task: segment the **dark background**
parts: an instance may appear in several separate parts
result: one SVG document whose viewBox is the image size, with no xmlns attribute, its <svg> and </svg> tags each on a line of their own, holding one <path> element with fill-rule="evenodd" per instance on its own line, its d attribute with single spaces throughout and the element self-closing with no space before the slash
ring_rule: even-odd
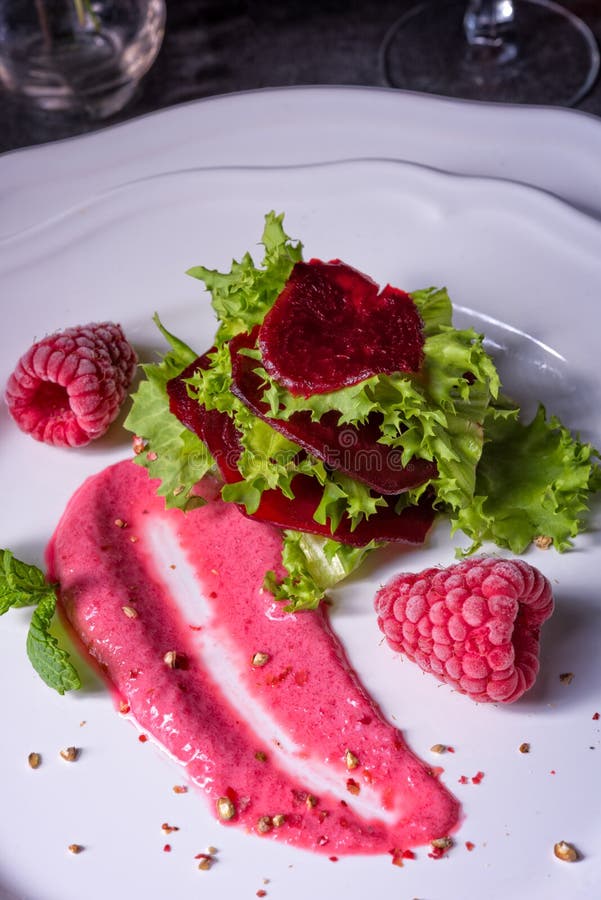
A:
<svg viewBox="0 0 601 900">
<path fill-rule="evenodd" d="M 344 0 L 200 0 L 168 0 L 165 40 L 155 64 L 142 83 L 135 98 L 121 113 L 101 123 L 31 110 L 0 90 L 0 152 L 82 133 L 168 106 L 206 96 L 273 86 L 311 84 L 384 85 L 377 52 L 388 29 L 396 19 L 415 4 L 415 0 Z M 563 4 L 587 22 L 601 42 L 601 0 L 567 0 Z M 601 116 L 601 80 L 579 105 L 579 109 Z M 553 66 L 552 50 L 548 65 Z"/>
</svg>

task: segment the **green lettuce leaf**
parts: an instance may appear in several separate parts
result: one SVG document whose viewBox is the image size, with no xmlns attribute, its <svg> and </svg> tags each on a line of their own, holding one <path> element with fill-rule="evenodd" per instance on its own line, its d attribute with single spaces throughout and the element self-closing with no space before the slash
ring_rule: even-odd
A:
<svg viewBox="0 0 601 900">
<path fill-rule="evenodd" d="M 171 347 L 160 363 L 141 366 L 147 378 L 142 381 L 132 399 L 132 406 L 124 426 L 146 442 L 144 450 L 135 457 L 135 462 L 145 467 L 152 478 L 161 480 L 157 490 L 160 495 L 164 496 L 167 507 L 187 508 L 198 503 L 199 499 L 192 492 L 192 487 L 215 465 L 211 455 L 203 442 L 178 421 L 169 409 L 169 401 L 166 390 L 167 382 L 178 374 L 197 358 L 197 354 L 187 345 L 166 330 L 156 315 L 153 319 Z"/>
<path fill-rule="evenodd" d="M 477 472 L 475 494 L 472 504 L 450 514 L 453 531 L 461 530 L 474 542 L 467 552 L 473 552 L 488 540 L 519 555 L 536 538 L 550 539 L 557 550 L 563 551 L 572 546 L 572 539 L 584 528 L 584 515 L 588 511 L 591 493 L 601 489 L 601 469 L 598 463 L 600 456 L 590 443 L 581 443 L 554 417 L 547 419 L 545 410 L 541 405 L 533 420 L 527 425 L 520 423 L 515 416 L 494 416 L 487 428 L 487 440 Z"/>
<path fill-rule="evenodd" d="M 274 572 L 267 573 L 264 586 L 274 595 L 275 599 L 286 603 L 286 611 L 295 612 L 317 608 L 328 590 L 350 575 L 379 544 L 373 541 L 361 548 L 352 547 L 320 536 L 291 530 L 286 530 L 284 534 L 282 562 L 288 574 L 282 580 L 278 580 Z"/>
<path fill-rule="evenodd" d="M 251 331 L 255 324 L 260 324 L 282 289 L 295 263 L 302 259 L 302 243 L 293 243 L 283 230 L 283 215 L 277 215 L 272 211 L 266 215 L 264 229 L 261 241 L 264 248 L 264 256 L 261 266 L 257 267 L 248 252 L 240 261 L 233 260 L 230 272 L 223 273 L 200 266 L 190 268 L 187 274 L 202 281 L 211 294 L 213 307 L 219 320 L 216 343 L 220 344 L 239 333 Z"/>
</svg>

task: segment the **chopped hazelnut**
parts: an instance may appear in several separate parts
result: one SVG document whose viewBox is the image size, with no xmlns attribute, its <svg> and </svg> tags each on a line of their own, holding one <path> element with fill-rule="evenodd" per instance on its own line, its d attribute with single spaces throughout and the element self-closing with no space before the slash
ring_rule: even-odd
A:
<svg viewBox="0 0 601 900">
<path fill-rule="evenodd" d="M 262 667 L 268 662 L 270 657 L 267 653 L 263 652 L 257 652 L 252 656 L 251 664 L 255 667 Z"/>
<path fill-rule="evenodd" d="M 132 440 L 132 446 L 134 454 L 138 455 L 148 448 L 148 443 L 142 436 L 135 435 Z"/>
<path fill-rule="evenodd" d="M 554 855 L 560 860 L 568 862 L 574 862 L 578 860 L 579 856 L 578 852 L 573 845 L 565 841 L 559 841 L 554 846 Z"/>
<path fill-rule="evenodd" d="M 270 816 L 261 816 L 257 821 L 257 828 L 258 832 L 264 834 L 269 832 L 272 828 L 272 820 Z"/>
<path fill-rule="evenodd" d="M 308 809 L 311 809 L 315 807 L 317 803 L 317 799 L 314 795 L 310 794 L 308 794 L 305 802 Z"/>
<path fill-rule="evenodd" d="M 84 846 L 74 843 L 73 843 L 68 846 L 68 850 L 73 854 L 78 854 L 82 852 L 84 848 L 82 847 Z"/>
<path fill-rule="evenodd" d="M 356 755 L 348 748 L 345 753 L 345 761 L 347 769 L 351 770 L 357 768 L 359 761 Z"/>
<path fill-rule="evenodd" d="M 123 606 L 122 609 L 123 612 L 127 617 L 132 619 L 137 618 L 138 614 L 137 610 L 130 606 Z"/>
<path fill-rule="evenodd" d="M 79 749 L 73 746 L 67 748 L 60 751 L 60 756 L 66 761 L 72 762 L 77 760 L 79 756 Z"/>
<path fill-rule="evenodd" d="M 519 752 L 523 754 L 526 754 L 530 752 L 530 743 L 526 742 L 523 742 L 519 747 Z"/>
<path fill-rule="evenodd" d="M 431 840 L 432 847 L 438 850 L 445 850 L 450 848 L 453 844 L 452 838 L 448 837 L 443 837 Z"/>
<path fill-rule="evenodd" d="M 274 827 L 278 828 L 282 826 L 285 822 L 285 815 L 281 814 L 276 814 L 272 819 L 272 823 Z"/>
<path fill-rule="evenodd" d="M 445 752 L 446 751 L 446 747 L 445 745 L 440 743 L 435 743 L 430 749 L 430 751 L 437 754 L 441 754 Z"/>
<path fill-rule="evenodd" d="M 114 521 L 115 526 L 119 528 L 123 529 L 127 527 L 127 523 L 123 520 L 120 518 L 116 518 Z"/>
<path fill-rule="evenodd" d="M 37 769 L 41 764 L 41 756 L 38 752 L 33 752 L 28 755 L 28 762 L 29 766 L 33 769 Z"/>
<path fill-rule="evenodd" d="M 575 675 L 571 672 L 567 672 L 565 673 L 561 673 L 559 677 L 560 681 L 564 684 L 570 684 L 573 680 Z"/>
<path fill-rule="evenodd" d="M 235 814 L 235 807 L 232 801 L 227 797 L 220 797 L 216 803 L 217 811 L 220 818 L 224 820 L 229 820 L 233 818 Z"/>
<path fill-rule="evenodd" d="M 545 550 L 549 549 L 553 543 L 553 538 L 549 536 L 545 535 L 540 535 L 534 538 L 534 542 L 535 546 L 540 549 Z"/>
</svg>

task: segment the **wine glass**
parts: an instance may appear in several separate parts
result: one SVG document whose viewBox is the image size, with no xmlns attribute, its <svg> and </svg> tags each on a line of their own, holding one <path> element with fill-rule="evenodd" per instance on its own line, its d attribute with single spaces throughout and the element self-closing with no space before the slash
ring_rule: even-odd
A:
<svg viewBox="0 0 601 900">
<path fill-rule="evenodd" d="M 562 6 L 550 0 L 437 0 L 429 0 L 415 6 L 394 22 L 385 37 L 381 49 L 381 67 L 386 83 L 394 87 L 469 99 L 569 106 L 579 103 L 595 82 L 599 71 L 599 50 L 593 34 L 584 22 Z"/>
</svg>

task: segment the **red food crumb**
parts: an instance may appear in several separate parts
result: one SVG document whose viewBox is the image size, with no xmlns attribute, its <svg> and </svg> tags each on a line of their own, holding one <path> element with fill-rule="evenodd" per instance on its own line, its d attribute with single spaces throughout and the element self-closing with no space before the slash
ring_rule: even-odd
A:
<svg viewBox="0 0 601 900">
<path fill-rule="evenodd" d="M 539 639 L 542 623 L 552 614 L 553 602 L 550 583 L 538 570 L 521 560 L 502 560 L 492 557 L 469 559 L 445 569 L 431 568 L 418 573 L 400 573 L 378 592 L 375 601 L 378 623 L 390 646 L 414 661 L 425 671 L 480 702 L 513 702 L 532 686 L 538 672 Z"/>
<path fill-rule="evenodd" d="M 164 845 L 163 850 L 165 852 L 171 852 L 171 845 L 167 843 L 167 844 Z"/>
<path fill-rule="evenodd" d="M 601 717 L 599 712 L 595 712 L 592 717 L 593 720 L 599 720 L 600 718 Z"/>
<path fill-rule="evenodd" d="M 138 737 L 138 740 L 143 743 L 147 742 L 148 740 L 148 736 L 144 734 L 140 734 Z"/>
<path fill-rule="evenodd" d="M 455 753 L 455 751 L 454 747 L 450 746 L 447 746 L 446 750 L 450 753 Z"/>
<path fill-rule="evenodd" d="M 466 784 L 468 783 L 468 779 L 465 775 L 461 775 L 458 781 L 461 784 Z"/>
<path fill-rule="evenodd" d="M 268 894 L 267 893 L 264 889 L 260 889 L 256 891 L 256 896 L 262 898 L 266 896 Z"/>
<path fill-rule="evenodd" d="M 336 862 L 338 861 L 338 857 L 336 856 L 330 856 L 329 859 L 332 862 Z"/>
<path fill-rule="evenodd" d="M 475 784 L 480 784 L 482 780 L 484 777 L 484 773 L 480 771 L 479 771 L 476 775 L 471 778 L 472 783 Z"/>
<path fill-rule="evenodd" d="M 556 770 L 550 770 L 550 774 L 553 775 L 557 774 L 556 773 Z"/>
<path fill-rule="evenodd" d="M 36 343 L 21 357 L 7 384 L 6 400 L 10 414 L 20 429 L 40 441 L 61 447 L 81 447 L 103 435 L 117 416 L 135 373 L 137 357 L 118 324 L 103 322 L 69 328 L 51 335 Z"/>
<path fill-rule="evenodd" d="M 183 785 L 176 785 L 172 787 L 175 794 L 184 794 L 188 792 L 188 790 L 187 786 Z"/>
<path fill-rule="evenodd" d="M 470 841 L 466 841 L 465 844 L 467 850 L 471 852 L 475 848 L 475 844 Z"/>
</svg>

